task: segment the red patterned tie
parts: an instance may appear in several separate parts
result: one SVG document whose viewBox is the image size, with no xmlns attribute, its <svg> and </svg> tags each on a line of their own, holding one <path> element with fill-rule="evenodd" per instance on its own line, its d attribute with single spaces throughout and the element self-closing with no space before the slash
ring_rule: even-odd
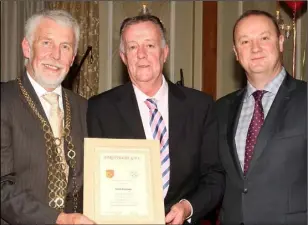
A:
<svg viewBox="0 0 308 225">
<path fill-rule="evenodd" d="M 253 115 L 249 126 L 247 134 L 245 150 L 244 169 L 244 174 L 246 174 L 248 170 L 253 154 L 254 149 L 259 132 L 263 124 L 264 120 L 264 114 L 262 104 L 262 98 L 264 94 L 267 91 L 263 91 L 257 90 L 259 91 L 256 91 L 252 94 L 255 100 L 255 103 Z"/>
</svg>

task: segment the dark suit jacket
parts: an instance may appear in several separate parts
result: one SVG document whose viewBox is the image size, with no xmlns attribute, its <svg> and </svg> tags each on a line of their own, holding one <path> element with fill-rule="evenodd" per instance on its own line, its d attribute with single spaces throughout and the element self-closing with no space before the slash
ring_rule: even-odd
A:
<svg viewBox="0 0 308 225">
<path fill-rule="evenodd" d="M 245 178 L 240 166 L 235 145 L 235 134 L 242 106 L 242 102 L 246 89 L 240 90 L 226 96 L 219 100 L 215 106 L 219 119 L 220 146 L 219 151 L 221 160 L 226 171 L 226 189 L 223 201 L 220 218 L 224 224 L 256 224 L 273 225 L 284 224 L 293 225 L 306 224 L 307 220 L 306 216 L 307 210 L 307 85 L 305 82 L 296 80 L 288 74 L 280 87 L 261 129 L 258 137 L 250 167 Z"/>
<path fill-rule="evenodd" d="M 47 169 L 47 161 L 44 135 L 39 120 L 30 108 L 19 90 L 19 86 L 15 80 L 1 85 L 1 224 L 5 221 L 10 224 L 54 224 L 59 213 L 48 206 Z M 86 100 L 68 90 L 64 90 L 68 95 L 69 101 L 71 105 L 72 121 L 72 129 L 71 133 L 76 150 L 76 154 L 77 166 L 76 167 L 78 188 L 82 186 L 83 156 L 83 138 L 87 135 L 86 118 L 86 111 L 87 105 Z M 22 83 L 35 103 L 37 108 L 42 116 L 48 121 L 46 117 L 42 106 L 27 76 L 23 74 L 22 79 Z M 66 206 L 65 212 L 72 212 L 72 187 L 71 170 L 69 175 L 67 208 Z M 80 211 L 83 208 L 80 201 L 78 205 Z M 82 191 L 80 191 L 80 198 L 82 201 Z M 67 152 L 66 146 L 64 151 Z"/>
<path fill-rule="evenodd" d="M 220 200 L 223 192 L 224 184 L 224 175 L 218 158 L 217 139 L 217 123 L 212 114 L 212 107 L 213 101 L 209 96 L 201 92 L 191 89 L 178 86 L 168 81 L 169 89 L 169 140 L 170 170 L 170 184 L 167 195 L 165 199 L 165 212 L 169 212 L 171 206 L 183 199 L 187 199 L 193 206 L 193 213 L 192 222 L 197 221 L 216 206 Z M 146 139 L 135 94 L 131 82 L 101 94 L 90 99 L 87 118 L 89 137 L 95 137 L 133 139 Z"/>
</svg>

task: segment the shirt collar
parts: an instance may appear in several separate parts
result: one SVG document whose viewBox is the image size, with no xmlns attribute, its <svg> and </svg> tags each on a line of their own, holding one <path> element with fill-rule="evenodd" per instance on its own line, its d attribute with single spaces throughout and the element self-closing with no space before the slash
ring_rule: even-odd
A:
<svg viewBox="0 0 308 225">
<path fill-rule="evenodd" d="M 271 81 L 267 84 L 265 85 L 264 90 L 268 92 L 264 93 L 267 95 L 268 94 L 272 95 L 272 94 L 276 95 L 279 89 L 279 88 L 283 81 L 286 75 L 286 71 L 284 67 L 283 67 L 279 74 Z M 247 81 L 247 85 L 246 98 L 249 98 L 257 89 L 253 86 L 252 85 L 249 81 Z"/>
<path fill-rule="evenodd" d="M 137 99 L 138 100 L 143 102 L 148 99 L 150 99 L 148 98 L 155 99 L 156 103 L 157 102 L 161 101 L 166 95 L 168 91 L 168 85 L 164 77 L 163 75 L 162 78 L 162 84 L 160 88 L 153 97 L 150 97 L 143 93 L 138 87 L 133 84 L 134 91 L 136 95 Z"/>
<path fill-rule="evenodd" d="M 47 93 L 49 91 L 47 91 L 38 83 L 32 78 L 28 72 L 27 71 L 27 75 L 35 91 L 39 98 L 40 97 L 41 97 Z M 57 88 L 52 91 L 53 92 L 59 95 L 59 99 L 62 99 L 62 88 L 60 84 Z"/>
</svg>

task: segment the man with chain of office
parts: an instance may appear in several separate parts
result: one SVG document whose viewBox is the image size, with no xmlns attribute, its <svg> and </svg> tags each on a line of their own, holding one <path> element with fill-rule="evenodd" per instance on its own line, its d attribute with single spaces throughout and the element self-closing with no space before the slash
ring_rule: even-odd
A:
<svg viewBox="0 0 308 225">
<path fill-rule="evenodd" d="M 62 82 L 66 76 L 75 58 L 81 29 L 75 19 L 67 12 L 60 10 L 49 10 L 31 16 L 27 21 L 25 27 L 25 36 L 22 42 L 22 48 L 25 61 L 26 72 L 15 80 L 1 85 L 1 224 L 87 224 L 94 223 L 82 214 L 82 190 L 83 152 L 83 139 L 87 135 L 86 118 L 86 111 L 87 105 L 86 100 L 74 93 L 61 87 Z"/>
</svg>

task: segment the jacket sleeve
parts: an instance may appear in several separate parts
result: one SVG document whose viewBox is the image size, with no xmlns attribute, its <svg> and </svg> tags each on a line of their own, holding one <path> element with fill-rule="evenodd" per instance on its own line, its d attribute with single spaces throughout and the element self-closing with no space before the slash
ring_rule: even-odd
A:
<svg viewBox="0 0 308 225">
<path fill-rule="evenodd" d="M 191 203 L 193 210 L 193 214 L 191 218 L 192 219 L 191 223 L 195 223 L 199 221 L 205 215 L 214 209 L 218 206 L 222 198 L 224 192 L 225 186 L 225 173 L 219 158 L 218 147 L 218 126 L 216 116 L 213 110 L 213 101 L 211 101 L 208 106 L 203 123 L 203 135 L 201 147 L 200 162 L 200 179 L 198 187 L 194 193 L 187 197 L 187 200 Z"/>
</svg>

